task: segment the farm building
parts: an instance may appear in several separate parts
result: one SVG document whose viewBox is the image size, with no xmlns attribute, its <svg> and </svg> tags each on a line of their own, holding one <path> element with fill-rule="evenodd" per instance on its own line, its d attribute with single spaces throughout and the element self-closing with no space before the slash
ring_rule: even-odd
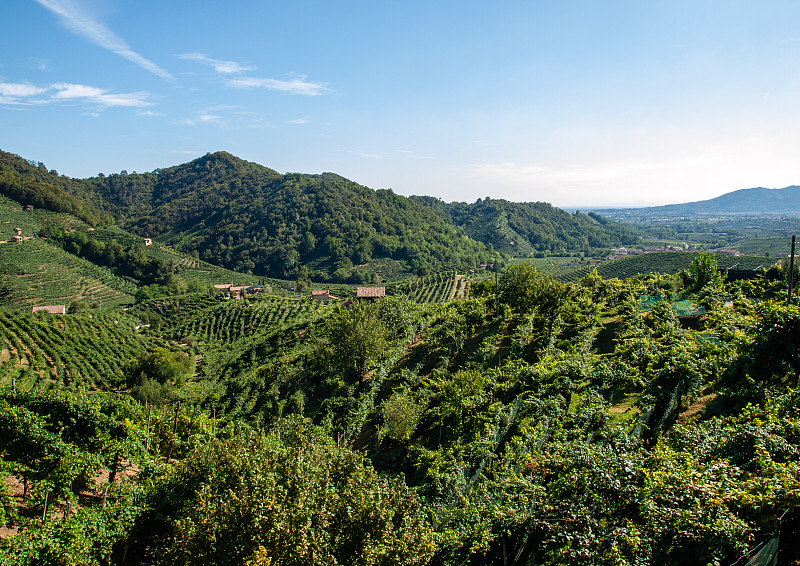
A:
<svg viewBox="0 0 800 566">
<path fill-rule="evenodd" d="M 48 305 L 44 306 L 36 306 L 32 307 L 32 313 L 41 312 L 46 312 L 52 314 L 66 314 L 66 305 Z"/>
<path fill-rule="evenodd" d="M 329 290 L 312 290 L 311 295 L 313 299 L 326 303 L 331 300 L 338 300 L 338 297 L 331 295 Z"/>
<path fill-rule="evenodd" d="M 265 289 L 265 285 L 257 285 L 253 286 L 249 286 L 244 289 L 245 294 L 248 295 L 252 295 L 260 293 L 263 293 Z"/>
<path fill-rule="evenodd" d="M 385 297 L 385 287 L 374 287 L 376 286 L 365 287 L 359 286 L 357 289 L 357 299 L 375 299 Z"/>
<path fill-rule="evenodd" d="M 149 246 L 152 245 L 152 239 L 150 238 L 145 238 L 144 237 L 143 242 L 145 246 Z"/>
</svg>

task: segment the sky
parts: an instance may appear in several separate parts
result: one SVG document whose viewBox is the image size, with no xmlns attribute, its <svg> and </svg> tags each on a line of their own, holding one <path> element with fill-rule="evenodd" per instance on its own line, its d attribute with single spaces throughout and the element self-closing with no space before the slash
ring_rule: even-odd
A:
<svg viewBox="0 0 800 566">
<path fill-rule="evenodd" d="M 653 205 L 701 200 L 749 187 L 783 188 L 800 182 L 800 1 L 759 1 L 481 1 L 239 1 L 6 0 L 0 9 L 5 31 L 0 36 L 0 148 L 72 177 L 160 169 L 184 163 L 210 152 L 224 151 L 282 172 L 334 172 L 365 186 L 468 202 L 485 197 L 547 202 L 566 208 Z"/>
</svg>

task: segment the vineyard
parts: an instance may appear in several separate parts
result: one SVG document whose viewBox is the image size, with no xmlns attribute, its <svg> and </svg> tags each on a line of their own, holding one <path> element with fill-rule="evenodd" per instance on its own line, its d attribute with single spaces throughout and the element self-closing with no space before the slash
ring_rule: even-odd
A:
<svg viewBox="0 0 800 566">
<path fill-rule="evenodd" d="M 575 267 L 563 267 L 553 274 L 554 278 L 564 281 L 575 281 L 584 277 L 596 268 L 599 275 L 605 279 L 617 278 L 623 279 L 635 276 L 639 274 L 675 274 L 689 267 L 696 254 L 689 252 L 663 252 L 632 255 L 628 257 Z M 720 271 L 724 271 L 735 266 L 740 269 L 753 269 L 769 267 L 772 263 L 769 258 L 758 256 L 733 256 L 715 255 Z"/>
<path fill-rule="evenodd" d="M 148 246 L 144 246 L 143 239 L 123 230 L 116 226 L 108 226 L 90 231 L 91 237 L 101 242 L 107 243 L 114 240 L 126 248 L 137 246 L 141 246 L 145 256 L 161 261 L 172 266 L 178 275 L 188 281 L 194 280 L 209 285 L 220 283 L 244 284 L 253 285 L 261 282 L 265 279 L 224 269 L 195 258 L 159 243 L 155 242 Z M 274 283 L 270 279 L 269 283 Z"/>
<path fill-rule="evenodd" d="M 166 332 L 174 339 L 183 339 L 190 337 L 208 342 L 221 342 L 228 343 L 257 334 L 275 329 L 299 320 L 307 321 L 317 316 L 317 311 L 321 309 L 322 303 L 312 299 L 290 299 L 274 296 L 269 296 L 257 299 L 225 301 L 217 305 L 204 310 L 198 309 Z"/>
<path fill-rule="evenodd" d="M 36 235 L 45 224 L 58 226 L 62 228 L 70 229 L 84 224 L 70 215 L 43 210 L 37 210 L 26 212 L 21 204 L 0 194 L 0 241 L 10 240 L 15 234 L 15 228 L 20 228 L 24 237 Z"/>
<path fill-rule="evenodd" d="M 460 298 L 465 298 L 468 292 L 469 277 L 455 272 L 443 272 L 434 275 L 418 278 L 393 285 L 387 287 L 387 295 L 404 295 L 414 302 L 419 303 L 440 303 Z"/>
<path fill-rule="evenodd" d="M 122 377 L 124 366 L 146 349 L 148 342 L 135 328 L 135 320 L 121 313 L 60 315 L 24 313 L 0 309 L 0 383 L 15 379 L 22 387 L 48 387 L 54 384 L 62 384 L 73 389 L 80 386 L 104 389 L 118 384 Z"/>
<path fill-rule="evenodd" d="M 132 302 L 136 289 L 136 285 L 115 275 L 108 270 L 70 254 L 41 240 L 36 239 L 17 243 L 0 245 L 0 299 L 5 306 L 17 309 L 29 310 L 32 306 L 48 304 L 66 304 L 75 299 L 83 299 L 107 306 L 114 306 Z"/>
</svg>

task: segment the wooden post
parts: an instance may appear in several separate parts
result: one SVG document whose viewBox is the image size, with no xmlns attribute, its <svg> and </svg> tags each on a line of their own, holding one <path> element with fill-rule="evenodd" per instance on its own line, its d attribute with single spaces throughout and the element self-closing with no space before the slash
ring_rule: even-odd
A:
<svg viewBox="0 0 800 566">
<path fill-rule="evenodd" d="M 47 513 L 48 504 L 48 500 L 50 492 L 50 491 L 51 490 L 47 489 L 45 491 L 44 506 L 42 518 L 42 521 L 45 521 Z"/>
<path fill-rule="evenodd" d="M 151 417 L 152 407 L 153 406 L 148 403 L 148 414 L 146 432 L 146 440 L 145 449 L 147 452 L 149 448 L 150 436 L 150 431 Z"/>
<path fill-rule="evenodd" d="M 794 278 L 794 267 L 795 245 L 795 240 L 797 236 L 793 235 L 791 241 L 791 246 L 789 262 L 788 290 L 788 303 L 791 304 L 792 298 Z"/>
<path fill-rule="evenodd" d="M 175 442 L 175 437 L 177 432 L 178 420 L 178 416 L 181 406 L 180 401 L 176 405 L 175 412 L 173 428 L 173 438 L 170 444 L 166 460 L 168 464 L 169 463 Z"/>
</svg>

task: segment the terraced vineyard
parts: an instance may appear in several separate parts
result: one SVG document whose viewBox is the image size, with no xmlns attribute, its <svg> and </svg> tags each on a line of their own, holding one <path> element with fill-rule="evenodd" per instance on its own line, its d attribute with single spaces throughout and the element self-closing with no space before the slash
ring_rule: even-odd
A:
<svg viewBox="0 0 800 566">
<path fill-rule="evenodd" d="M 69 215 L 45 210 L 24 211 L 23 205 L 3 195 L 0 195 L 0 241 L 10 240 L 15 234 L 15 228 L 20 228 L 24 237 L 32 236 L 38 233 L 45 224 L 54 225 L 68 229 L 83 225 L 83 222 Z"/>
<path fill-rule="evenodd" d="M 124 365 L 138 356 L 146 349 L 148 339 L 140 335 L 134 327 L 136 320 L 121 313 L 60 315 L 16 312 L 0 308 L 0 384 L 16 378 L 18 384 L 27 387 L 47 387 L 56 383 L 64 384 L 73 389 L 80 386 L 91 388 L 105 388 L 116 386 L 122 378 Z"/>
<path fill-rule="evenodd" d="M 42 240 L 35 239 L 17 243 L 0 244 L 0 300 L 5 306 L 17 309 L 29 310 L 31 306 L 51 304 L 66 304 L 75 299 L 85 299 L 108 307 L 133 302 L 133 296 L 136 292 L 136 285 L 90 262 L 72 255 Z"/>
<path fill-rule="evenodd" d="M 178 275 L 187 280 L 198 280 L 208 284 L 226 283 L 254 285 L 262 282 L 263 278 L 231 271 L 218 267 L 156 242 L 151 245 L 143 246 L 144 254 L 148 257 L 173 265 Z M 103 242 L 115 240 L 124 247 L 132 247 L 138 245 L 143 245 L 143 239 L 123 230 L 116 226 L 108 226 L 91 231 L 91 237 Z M 273 284 L 277 282 L 265 281 Z"/>
<path fill-rule="evenodd" d="M 469 282 L 469 277 L 455 272 L 443 272 L 437 274 L 404 282 L 386 287 L 388 295 L 405 295 L 411 300 L 418 303 L 439 303 L 466 296 Z"/>
<path fill-rule="evenodd" d="M 689 267 L 696 254 L 692 252 L 664 252 L 658 253 L 639 254 L 614 260 L 606 261 L 591 265 L 586 265 L 556 273 L 552 276 L 562 281 L 574 281 L 580 279 L 588 274 L 596 267 L 599 275 L 605 279 L 614 278 L 624 279 L 639 274 L 661 273 L 674 274 Z M 775 261 L 761 256 L 732 256 L 716 255 L 719 269 L 723 271 L 734 266 L 741 269 L 755 269 L 761 267 L 768 267 Z"/>
<path fill-rule="evenodd" d="M 256 299 L 225 301 L 205 309 L 196 309 L 193 313 L 171 328 L 168 332 L 175 340 L 190 337 L 208 342 L 218 342 L 229 343 L 252 335 L 274 330 L 291 322 L 316 318 L 323 310 L 322 302 L 310 299 L 293 299 L 274 296 L 267 296 Z"/>
</svg>

